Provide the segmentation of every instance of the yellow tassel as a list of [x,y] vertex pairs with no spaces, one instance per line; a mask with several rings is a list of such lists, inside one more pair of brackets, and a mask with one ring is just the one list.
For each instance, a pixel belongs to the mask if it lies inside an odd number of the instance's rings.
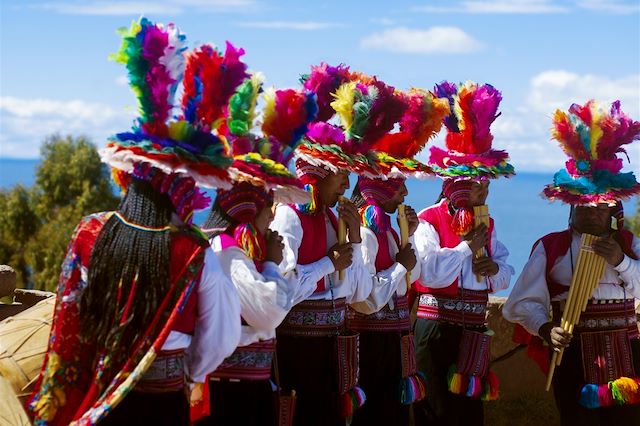
[[342,84],[333,95],[335,100],[329,105],[334,109],[341,119],[346,131],[350,129],[353,123],[353,113],[352,113],[355,94],[354,91],[357,83],[353,82]]

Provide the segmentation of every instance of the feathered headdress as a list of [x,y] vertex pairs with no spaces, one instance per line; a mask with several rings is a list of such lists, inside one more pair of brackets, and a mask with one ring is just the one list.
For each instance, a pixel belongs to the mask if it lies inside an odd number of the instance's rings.
[[[120,30],[123,40],[120,51],[111,58],[126,65],[131,86],[138,99],[140,115],[131,131],[117,134],[109,138],[107,145],[101,152],[102,160],[114,168],[114,178],[122,188],[126,187],[131,176],[155,183],[158,191],[168,194],[183,220],[188,218],[194,209],[206,208],[210,201],[196,188],[195,184],[213,188],[230,186],[230,177],[226,169],[232,162],[224,139],[213,132],[223,113],[224,101],[244,77],[246,66],[237,60],[243,52],[229,45],[224,58],[212,48],[205,46],[188,55],[187,73],[184,77],[183,119],[171,120],[177,86],[182,81],[185,68],[185,37],[172,23],[165,27],[142,18],[127,29]],[[219,79],[211,80],[211,75],[217,75]]]
[[490,131],[490,127],[493,122],[500,114],[497,110],[502,97],[499,91],[489,84],[482,85],[472,82],[456,84],[444,82],[435,86],[434,92],[437,96],[448,100],[450,108],[450,114],[443,120],[448,132],[445,141],[447,151],[435,147],[431,147],[429,164],[437,176],[444,178],[471,179],[476,180],[496,178],[502,175],[507,176],[514,174],[514,167],[508,163],[508,155],[506,151],[492,149],[493,136]]
[[240,86],[230,101],[228,119],[229,140],[231,144],[234,161],[230,169],[236,182],[246,181],[258,186],[262,186],[268,191],[274,190],[274,198],[280,202],[292,203],[308,201],[309,197],[296,177],[287,166],[308,128],[308,124],[315,118],[318,111],[314,93],[294,89],[268,90],[263,95],[264,107],[262,113],[261,135],[251,132],[256,118],[256,105],[262,90],[262,78],[260,74],[255,74]]
[[450,113],[448,100],[439,98],[429,91],[414,88],[406,92],[396,92],[398,96],[405,106],[403,114],[399,122],[399,131],[385,135],[370,147],[376,152],[376,162],[381,174],[387,178],[425,177],[432,174],[431,168],[414,158],[425,146],[429,140],[439,132],[442,126],[444,117]]
[[640,186],[632,172],[621,173],[623,159],[617,158],[617,153],[627,153],[622,146],[640,139],[640,122],[634,121],[621,111],[619,101],[613,102],[608,112],[595,101],[590,100],[583,106],[576,104],[570,106],[568,113],[556,109],[553,120],[552,137],[558,141],[562,149],[570,159],[565,163],[566,169],[559,170],[554,176],[554,182],[544,188],[544,195],[551,200],[557,199],[570,204],[578,204],[611,203],[640,193]]
[[[329,95],[334,99],[329,105],[339,120],[340,126],[324,121],[319,121],[311,125],[304,141],[297,153],[298,158],[308,163],[331,171],[348,170],[371,178],[379,175],[371,149],[372,145],[391,130],[402,114],[405,106],[395,94],[393,88],[374,78],[360,76],[357,80],[347,80],[356,74],[348,75],[344,73],[339,75],[345,79],[337,88],[331,84],[337,81],[334,74],[328,83],[315,85],[316,90],[327,90],[335,88]],[[307,81],[322,81],[320,77],[314,78],[315,68]],[[318,98],[327,99],[327,93],[318,92]]]

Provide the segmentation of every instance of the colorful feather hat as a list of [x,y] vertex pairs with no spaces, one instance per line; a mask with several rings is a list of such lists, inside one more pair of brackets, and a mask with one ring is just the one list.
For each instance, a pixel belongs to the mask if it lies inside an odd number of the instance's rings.
[[622,159],[617,158],[617,153],[627,153],[621,146],[640,139],[640,122],[634,121],[621,111],[619,101],[613,102],[608,112],[595,101],[591,100],[582,106],[573,103],[567,112],[556,110],[553,120],[552,138],[559,142],[562,149],[569,158],[565,165],[566,169],[562,169],[554,175],[553,183],[546,186],[542,194],[552,200],[558,199],[568,204],[581,205],[604,203],[612,204],[619,200],[627,198],[640,193],[640,186],[632,172],[621,172],[623,164]]
[[479,85],[473,82],[456,84],[444,82],[435,86],[435,94],[439,97],[448,99],[450,107],[450,114],[445,118],[444,123],[448,132],[445,139],[446,151],[437,147],[431,147],[429,163],[436,175],[443,178],[481,180],[513,175],[515,170],[512,165],[508,163],[508,155],[506,151],[492,149],[493,136],[490,131],[490,126],[500,114],[496,112],[502,98],[500,92],[490,85]]
[[439,132],[442,126],[444,117],[449,114],[449,102],[445,99],[439,98],[429,91],[414,88],[406,92],[396,92],[404,105],[404,113],[399,121],[399,131],[387,134],[372,144],[371,148],[375,151],[377,166],[383,178],[401,178],[414,177],[423,178],[433,174],[430,167],[415,159],[416,155],[423,149],[429,140]]
[[291,89],[269,90],[263,93],[262,99],[264,103],[262,111],[261,135],[252,132],[256,118],[256,106],[262,90],[263,79],[260,74],[255,74],[241,85],[230,100],[227,126],[234,160],[230,170],[235,182],[248,182],[256,186],[264,187],[267,192],[272,191],[276,201],[284,203],[304,203],[309,201],[309,195],[303,188],[302,184],[288,166],[296,148],[307,131],[309,123],[314,120],[318,111],[315,95],[311,92]]
[[[229,187],[231,180],[227,170],[231,160],[225,139],[215,132],[228,98],[235,88],[246,76],[246,66],[238,60],[244,52],[229,45],[224,56],[211,47],[203,47],[186,56],[188,74],[184,76],[183,118],[170,121],[174,105],[175,92],[185,70],[185,37],[172,23],[165,27],[142,18],[127,29],[120,30],[123,40],[120,51],[111,58],[126,65],[131,87],[138,99],[140,115],[131,131],[113,135],[101,153],[102,161],[112,166],[115,182],[124,189],[132,177],[150,181],[158,191],[168,194],[182,219],[189,220],[193,210],[206,208],[211,201],[195,186],[214,187]],[[212,72],[216,79],[210,79]]]
[[[315,167],[317,171],[336,172],[345,170],[372,177],[378,175],[374,160],[369,152],[371,142],[391,129],[381,131],[388,122],[388,110],[382,108],[389,100],[393,93],[393,88],[389,88],[377,80],[365,79],[360,76],[359,82],[354,81],[355,75],[342,65],[332,67],[324,63],[312,68],[311,74],[301,77],[305,88],[316,94],[319,108],[318,120],[309,126],[309,130],[296,153],[298,174],[305,183],[311,183],[319,173],[311,173],[310,169]],[[329,122],[337,116],[340,120],[342,127]]]

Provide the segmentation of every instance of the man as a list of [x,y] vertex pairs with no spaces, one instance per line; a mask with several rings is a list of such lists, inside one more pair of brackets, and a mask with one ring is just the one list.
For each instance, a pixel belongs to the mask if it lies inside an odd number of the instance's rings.
[[[186,380],[200,384],[234,349],[240,339],[240,308],[237,294],[205,240],[189,226],[192,211],[208,201],[195,185],[204,183],[225,186],[229,159],[222,154],[224,145],[220,139],[191,122],[178,123],[190,130],[186,139],[168,138],[168,127],[176,123],[167,123],[175,89],[181,77],[183,66],[184,36],[172,25],[162,27],[142,18],[125,34],[118,60],[131,66],[131,82],[140,98],[142,115],[133,131],[115,135],[101,152],[102,160],[112,166],[125,194],[118,211],[98,213],[84,218],[76,229],[63,264],[49,345],[38,385],[29,406],[36,424],[66,425],[73,421],[90,424],[136,425],[140,424],[189,425],[189,402],[186,395]],[[193,147],[186,157],[181,146]],[[163,143],[160,153],[155,143]]]
[[[569,229],[544,236],[535,243],[529,259],[503,309],[505,318],[520,325],[533,336],[539,336],[555,351],[564,350],[561,364],[556,367],[553,377],[554,396],[563,425],[639,424],[640,420],[640,405],[640,393],[636,374],[640,365],[640,344],[633,300],[640,298],[640,240],[623,227],[621,199],[640,192],[640,187],[632,173],[621,173],[622,163],[616,156],[622,145],[632,142],[640,133],[640,122],[633,121],[620,111],[620,102],[614,102],[609,113],[592,100],[582,106],[575,104],[570,107],[568,114],[559,110],[555,113],[553,135],[569,158],[564,169],[555,174],[553,183],[543,190],[546,197],[560,200],[571,205]],[[572,333],[559,326],[580,251],[582,233],[599,237],[590,248],[606,262],[604,273]],[[549,365],[549,349],[537,343],[538,338],[529,336],[525,341],[531,345],[529,351],[547,374]]]
[[410,207],[405,208],[408,230],[409,243],[403,248],[398,233],[392,228],[390,215],[396,212],[407,196],[406,177],[423,177],[431,173],[429,168],[414,158],[434,134],[442,127],[442,119],[449,111],[448,102],[427,91],[413,89],[408,93],[396,92],[406,107],[400,120],[399,131],[387,134],[372,144],[380,174],[377,178],[359,177],[351,199],[359,208],[362,224],[362,249],[364,260],[374,280],[372,291],[366,300],[351,304],[348,313],[349,328],[360,333],[360,385],[367,396],[367,403],[355,413],[352,425],[382,424],[387,425],[405,425],[409,423],[411,404],[425,395],[425,377],[415,369],[414,344],[410,321],[410,308],[407,296],[408,284],[418,279],[420,274],[413,246],[413,235],[418,225],[417,213]]
[[414,329],[418,370],[426,373],[428,386],[425,399],[416,404],[416,425],[483,425],[483,401],[497,398],[497,377],[488,369],[490,336],[485,324],[486,307],[489,293],[507,288],[514,269],[507,264],[508,251],[498,239],[493,221],[487,226],[483,224],[474,228],[473,206],[485,205],[490,179],[513,174],[513,167],[507,163],[507,153],[491,149],[492,137],[489,127],[495,119],[501,95],[494,87],[469,82],[457,85],[445,82],[436,86],[436,94],[449,100],[451,113],[444,120],[448,133],[446,137],[447,152],[435,147],[431,148],[430,165],[436,174],[444,179],[440,202],[419,213],[420,223],[414,237],[421,270],[420,281],[415,284],[415,290],[419,293],[417,317]]

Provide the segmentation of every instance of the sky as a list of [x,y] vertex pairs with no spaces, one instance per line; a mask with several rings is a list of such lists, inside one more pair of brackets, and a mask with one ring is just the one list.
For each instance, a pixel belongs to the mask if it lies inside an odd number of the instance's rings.
[[[592,97],[606,103],[620,98],[624,112],[640,121],[640,3],[636,0],[433,0],[396,1],[142,0],[131,2],[112,0],[12,1],[0,0],[0,158],[38,158],[41,141],[52,133],[87,136],[100,147],[110,134],[130,130],[138,106],[128,86],[124,66],[107,60],[109,54],[117,51],[121,42],[115,30],[144,15],[156,22],[174,22],[187,36],[190,48],[207,42],[222,47],[226,40],[245,49],[249,69],[265,73],[267,86],[296,87],[299,75],[322,61],[348,64],[352,69],[371,74],[400,89],[412,87],[430,88],[442,80],[490,83],[502,92],[501,115],[493,124],[494,147],[508,150],[517,171],[550,171],[560,168],[566,158],[550,136],[551,116],[556,108],[567,109],[574,101],[581,104]],[[625,169],[640,172],[640,146],[630,147],[631,164]],[[432,143],[442,146],[442,134]]]

